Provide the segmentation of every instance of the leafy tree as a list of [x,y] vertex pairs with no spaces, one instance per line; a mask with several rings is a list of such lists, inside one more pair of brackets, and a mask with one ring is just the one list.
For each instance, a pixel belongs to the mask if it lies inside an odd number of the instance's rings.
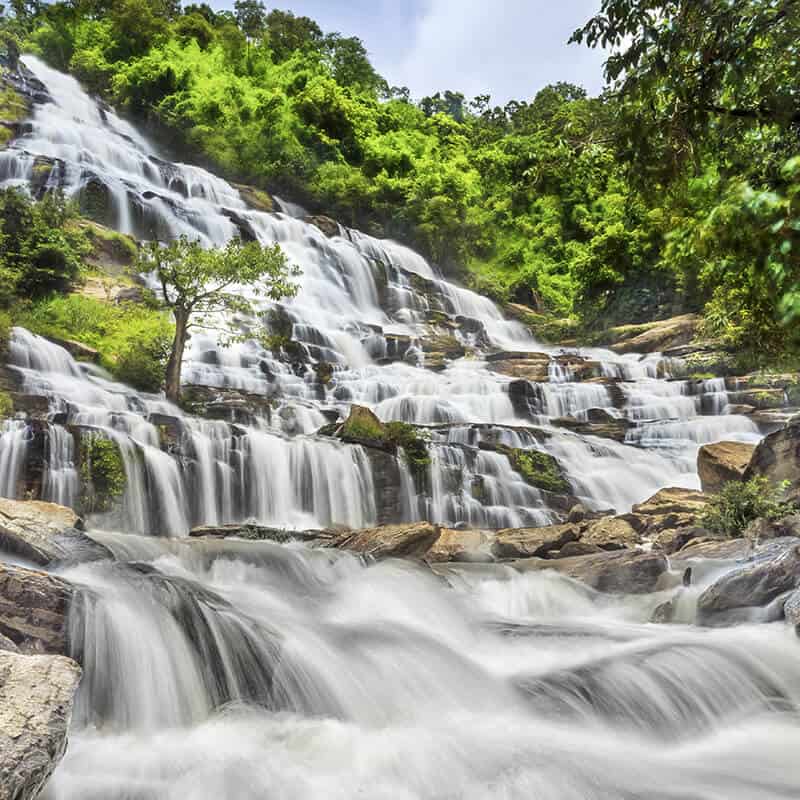
[[296,16],[290,12],[281,11],[276,9],[270,12],[266,18],[269,46],[276,64],[287,60],[294,53],[300,51],[319,50],[323,40],[323,33],[318,24],[306,16]]
[[255,39],[262,34],[266,26],[266,10],[263,3],[258,0],[237,0],[234,4],[234,15],[237,23],[246,36],[251,39]]
[[664,170],[656,154],[668,155],[667,166],[673,170],[686,160],[697,156],[697,143],[702,143],[712,125],[723,126],[736,136],[743,126],[775,125],[796,131],[800,125],[800,53],[795,45],[800,35],[800,2],[796,0],[638,0],[603,0],[599,13],[573,34],[572,41],[613,50],[606,64],[606,77],[623,99],[623,110],[629,123],[629,144],[639,163]]
[[295,294],[296,286],[289,281],[296,272],[290,268],[285,256],[278,245],[263,248],[256,242],[244,243],[235,238],[223,249],[203,249],[198,242],[183,237],[166,245],[152,243],[144,248],[140,264],[143,270],[152,271],[160,286],[162,300],[172,311],[175,322],[175,334],[166,368],[165,389],[168,399],[177,403],[180,399],[180,376],[185,345],[190,329],[199,324],[216,324],[211,317],[222,313],[253,313],[253,298],[264,296],[277,300]]

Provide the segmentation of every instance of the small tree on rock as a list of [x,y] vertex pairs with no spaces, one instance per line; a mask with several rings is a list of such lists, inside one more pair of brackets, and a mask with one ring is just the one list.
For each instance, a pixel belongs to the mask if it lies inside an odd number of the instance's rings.
[[290,267],[285,255],[277,244],[266,248],[255,242],[244,243],[239,239],[234,239],[223,249],[205,249],[198,242],[182,237],[166,245],[151,243],[143,249],[140,266],[143,271],[154,273],[160,287],[160,293],[165,304],[172,309],[175,322],[175,335],[166,368],[165,390],[168,399],[178,404],[180,398],[180,382],[183,354],[189,331],[195,325],[227,327],[228,323],[210,318],[214,314],[253,313],[253,300],[262,296],[275,300],[295,295],[297,288],[290,280],[298,271]]

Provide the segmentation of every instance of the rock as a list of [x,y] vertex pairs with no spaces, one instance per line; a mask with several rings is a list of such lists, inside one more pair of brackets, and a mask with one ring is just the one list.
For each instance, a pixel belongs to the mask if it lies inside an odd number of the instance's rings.
[[427,522],[418,523],[390,525],[349,532],[332,541],[332,546],[353,551],[377,559],[393,557],[424,557],[439,538],[440,528]]
[[0,800],[33,800],[37,797],[65,752],[74,696],[81,676],[81,669],[73,660],[60,656],[28,656],[0,651]]
[[553,419],[552,424],[562,427],[582,435],[590,435],[613,439],[624,443],[628,429],[633,425],[627,418],[614,416],[604,409],[594,408],[586,411],[586,419],[577,420],[571,417],[564,417]]
[[792,626],[798,636],[800,636],[800,589],[793,592],[786,601],[784,605],[784,615],[787,623]]
[[526,380],[535,383],[549,382],[549,378],[551,359],[548,354],[535,352],[502,352],[488,355],[486,359],[491,369],[499,373],[513,378]]
[[749,523],[743,534],[746,540],[756,543],[783,537],[800,536],[800,514],[791,514],[776,520],[770,520],[763,518],[759,518]]
[[338,429],[337,434],[342,441],[394,452],[396,448],[387,441],[386,427],[370,409],[355,404],[351,406],[349,416]]
[[586,555],[603,552],[603,549],[596,545],[584,542],[580,540],[576,541],[567,542],[560,550],[547,553],[545,557],[549,559],[558,558],[569,558],[569,557]]
[[65,624],[68,607],[73,591],[71,585],[59,578],[45,573],[0,563],[0,633],[11,640],[24,652],[43,652],[61,654],[66,653],[66,639]]
[[692,341],[695,335],[700,318],[697,314],[688,314],[641,325],[620,326],[609,331],[617,340],[610,348],[618,353],[640,352],[645,353],[662,352],[670,348],[687,345]]
[[587,517],[587,509],[582,503],[578,503],[572,507],[569,512],[567,521],[570,523],[576,523],[581,522]]
[[664,553],[670,555],[679,551],[691,542],[697,539],[706,539],[713,538],[709,532],[703,528],[692,526],[689,526],[676,529],[669,529],[663,530],[656,535],[652,542],[653,549]]
[[52,503],[40,501],[19,501],[0,498],[0,550],[17,555],[44,567],[59,562],[89,561],[113,557],[109,550],[81,532],[83,522],[72,509]]
[[252,186],[235,183],[233,185],[238,191],[243,201],[251,208],[258,211],[269,213],[275,210],[273,201],[270,195],[265,191]]
[[60,339],[52,337],[48,337],[51,341],[67,350],[76,360],[95,363],[99,363],[100,359],[100,355],[99,351],[78,341],[67,339]]
[[672,513],[697,515],[703,511],[708,500],[703,493],[699,491],[675,487],[669,487],[661,490],[644,502],[633,506],[633,513],[639,515],[647,515],[651,516]]
[[599,592],[622,594],[641,594],[653,592],[657,589],[659,581],[668,568],[667,560],[663,555],[629,550],[616,551],[553,559],[524,559],[512,563],[513,567],[523,572],[545,569],[553,569],[561,574],[582,582]]
[[463,530],[457,530],[442,528],[439,537],[424,558],[430,563],[451,561],[456,562],[485,562],[493,560],[488,546],[491,535],[484,531],[471,529]]
[[253,541],[271,541],[281,543],[298,540],[305,541],[312,541],[324,538],[329,538],[342,532],[315,530],[295,530],[271,527],[248,523],[199,526],[192,528],[189,532],[189,536],[195,538],[210,538],[217,539],[238,538]]
[[325,236],[332,238],[340,235],[341,229],[339,223],[331,218],[324,215],[310,215],[303,220],[307,223],[316,226]]
[[694,559],[715,560],[721,560],[725,561],[744,558],[751,550],[751,544],[743,538],[729,539],[720,539],[716,537],[695,537],[677,552],[672,555],[671,562],[675,565]]
[[516,414],[522,417],[530,417],[538,413],[543,406],[543,398],[539,387],[527,380],[519,379],[510,382],[508,386],[509,398]]
[[732,610],[766,605],[782,594],[796,588],[800,583],[800,543],[795,539],[776,540],[759,548],[751,561],[726,573],[700,595],[698,602],[698,614],[701,622],[714,622],[714,616]]
[[794,418],[787,426],[765,437],[757,446],[745,472],[744,479],[748,480],[756,476],[764,476],[776,485],[785,481],[789,483],[782,499],[790,501],[800,500],[800,416]]
[[566,543],[577,541],[580,537],[580,530],[577,526],[568,523],[535,528],[505,529],[498,531],[492,546],[492,553],[499,558],[516,558],[543,557],[550,552],[560,550]]
[[588,528],[581,536],[580,541],[585,545],[592,545],[604,550],[616,550],[628,547],[634,547],[641,542],[641,537],[630,522],[622,517],[607,517],[591,523]]
[[713,493],[719,491],[727,481],[742,481],[756,446],[750,444],[730,441],[722,441],[712,444],[703,445],[698,452],[697,465],[703,492]]

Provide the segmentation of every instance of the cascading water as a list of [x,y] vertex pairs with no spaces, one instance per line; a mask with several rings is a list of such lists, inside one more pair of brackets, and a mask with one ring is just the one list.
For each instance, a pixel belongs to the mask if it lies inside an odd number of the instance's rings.
[[[224,348],[208,333],[191,339],[183,382],[214,395],[235,390],[247,398],[245,418],[202,419],[110,379],[97,367],[77,363],[64,348],[19,328],[13,332],[8,360],[25,393],[48,398],[41,497],[69,504],[80,494],[80,449],[97,437],[115,442],[125,471],[125,488],[117,511],[93,517],[94,535],[117,559],[61,569],[80,590],[70,612],[70,648],[85,668],[69,751],[46,791],[46,800],[246,800],[250,798],[536,798],[540,800],[789,800],[800,792],[794,764],[800,741],[796,645],[781,626],[700,631],[692,626],[698,593],[726,563],[680,595],[680,626],[648,626],[654,608],[674,595],[673,588],[643,596],[607,597],[552,573],[520,574],[500,565],[448,565],[436,574],[408,563],[365,564],[351,555],[267,542],[188,540],[189,526],[251,519],[266,525],[299,529],[417,519],[482,528],[548,524],[567,510],[513,469],[507,448],[548,453],[563,467],[573,501],[624,511],[665,485],[695,487],[698,445],[723,438],[756,441],[761,433],[749,418],[730,413],[724,382],[682,379],[680,362],[590,349],[579,354],[596,370],[590,382],[486,299],[442,279],[431,265],[408,248],[343,228],[331,239],[306,221],[304,209],[282,200],[273,214],[251,210],[230,184],[198,168],[167,161],[134,127],[88,97],[74,80],[28,57],[24,62],[49,93],[19,137],[0,156],[0,183],[29,187],[42,163],[51,165],[47,184],[79,199],[95,192],[107,196],[108,223],[141,238],[193,237],[218,246],[237,233],[280,245],[302,272],[297,298],[260,307],[261,318],[279,315],[302,353],[296,360],[278,358],[253,339]],[[431,462],[422,476],[407,459],[315,433],[333,418],[345,418],[352,404],[367,406],[381,419],[423,425]],[[20,418],[0,430],[0,495],[17,497],[35,430]],[[544,353],[548,368],[520,403],[513,378],[493,368],[488,352]],[[557,417],[584,423],[597,410],[628,425],[623,441],[580,434],[553,423]],[[330,367],[329,381],[316,377],[322,363]],[[391,510],[381,491],[392,485]]]

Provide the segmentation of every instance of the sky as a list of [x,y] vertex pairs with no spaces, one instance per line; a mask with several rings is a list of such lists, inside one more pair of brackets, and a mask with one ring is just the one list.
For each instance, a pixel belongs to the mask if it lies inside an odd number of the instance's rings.
[[[561,80],[581,85],[594,95],[602,89],[602,53],[582,46],[566,44],[569,36],[599,9],[599,0],[285,0],[264,3],[268,8],[277,7],[314,18],[325,32],[337,32],[363,40],[374,66],[392,85],[407,86],[415,100],[444,88],[462,92],[468,97],[489,93],[494,103],[503,104],[511,99],[528,100],[545,85]],[[218,9],[233,7],[233,0],[218,0],[209,4]]]

